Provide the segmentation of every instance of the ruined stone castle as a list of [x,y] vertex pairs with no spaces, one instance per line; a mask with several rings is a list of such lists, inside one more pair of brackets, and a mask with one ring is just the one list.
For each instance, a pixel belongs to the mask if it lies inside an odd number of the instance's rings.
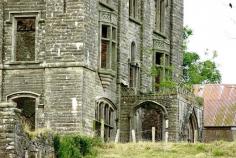
[[[3,112],[14,107],[21,110],[21,119],[28,124],[32,130],[40,128],[49,128],[60,133],[77,133],[101,136],[106,141],[114,141],[119,130],[119,141],[123,142],[132,141],[132,129],[134,132],[137,140],[147,140],[152,139],[151,133],[154,126],[156,142],[167,139],[171,141],[192,140],[200,138],[202,125],[201,109],[197,108],[197,103],[192,94],[179,86],[167,92],[158,87],[161,81],[168,76],[178,83],[182,80],[182,62],[183,58],[182,51],[183,9],[183,0],[1,0],[0,5],[0,105],[1,118]],[[6,126],[6,121],[1,121],[1,128],[10,127],[14,133],[14,126]],[[155,75],[152,74],[153,67],[158,68],[159,72]]]

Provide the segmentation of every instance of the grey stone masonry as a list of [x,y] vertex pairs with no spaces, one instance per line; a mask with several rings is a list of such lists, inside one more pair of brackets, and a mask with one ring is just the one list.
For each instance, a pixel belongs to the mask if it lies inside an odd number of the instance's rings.
[[170,16],[171,24],[171,28],[170,26],[171,32],[171,36],[170,34],[171,42],[171,62],[174,67],[173,79],[174,79],[178,82],[180,82],[182,78],[182,72],[183,56],[183,52],[182,48],[183,44],[183,21],[183,0],[172,0],[170,5],[171,5],[172,10],[171,11],[171,18]]
[[[158,64],[163,69],[163,75],[167,74],[168,67],[173,66],[171,75],[176,83],[180,82],[182,75],[182,60],[183,0],[164,0],[161,6],[162,13],[158,9],[159,0],[134,0],[133,7],[128,3],[132,1],[122,0],[17,0],[0,1],[0,101],[4,103],[14,102],[17,109],[30,110],[32,115],[31,122],[36,130],[42,128],[51,129],[59,133],[78,133],[93,136],[97,135],[103,137],[105,141],[114,141],[117,129],[120,129],[123,142],[131,141],[130,130],[136,130],[138,140],[150,139],[150,133],[140,133],[144,131],[150,131],[152,124],[157,129],[156,140],[161,141],[167,139],[171,141],[188,140],[193,141],[201,125],[195,111],[196,101],[191,97],[191,93],[180,93],[175,89],[173,94],[163,94],[155,88],[157,79],[151,73],[152,68]],[[155,121],[147,125],[143,125],[150,119]],[[158,57],[157,53],[161,54],[160,60]],[[189,129],[191,134],[186,134]],[[157,28],[159,23],[161,28]]]
[[12,157],[16,157],[15,144],[15,133],[14,135],[15,129],[15,124],[17,116],[14,110],[16,109],[16,105],[12,103],[1,103],[0,106],[0,115],[1,119],[0,126],[0,157],[8,158]]

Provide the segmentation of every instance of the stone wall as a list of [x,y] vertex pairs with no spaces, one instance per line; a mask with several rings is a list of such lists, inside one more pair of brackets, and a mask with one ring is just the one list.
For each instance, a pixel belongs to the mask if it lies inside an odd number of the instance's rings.
[[81,113],[82,108],[83,104],[82,100],[83,96],[82,97],[83,85],[83,68],[59,68],[49,69],[51,68],[45,70],[45,104],[44,109],[46,122],[49,123],[51,128],[61,132],[72,131],[80,131],[82,126]]
[[223,141],[232,141],[236,140],[234,139],[233,130],[232,132],[231,127],[205,127],[203,131],[203,141],[206,142],[218,141],[222,140]]
[[119,20],[118,24],[119,28],[118,37],[119,42],[118,47],[118,73],[119,81],[124,84],[127,85],[129,84],[129,66],[128,64],[131,59],[131,42],[135,42],[136,49],[135,56],[136,61],[140,64],[141,42],[141,21],[135,21],[130,19],[129,16],[129,1],[124,0],[120,0],[122,1],[119,1],[119,13],[118,11],[119,16]]
[[16,117],[15,109],[15,105],[11,103],[1,103],[0,106],[0,115],[1,119],[0,124],[0,136],[1,134],[0,141],[0,157],[8,158],[9,157],[14,157],[16,156],[15,145],[15,133],[14,135],[15,129],[15,124],[17,116]]
[[[77,132],[92,135],[96,101],[102,98],[105,98],[113,103],[117,109],[117,114],[118,128],[127,132],[123,140],[128,140],[131,126],[130,121],[130,114],[137,103],[128,103],[121,99],[120,92],[122,86],[129,87],[129,64],[131,56],[131,43],[135,42],[136,49],[135,62],[139,70],[137,79],[138,85],[136,91],[135,98],[138,91],[144,96],[143,101],[150,99],[148,94],[153,92],[153,78],[150,74],[150,70],[153,64],[153,50],[155,46],[154,40],[161,41],[160,45],[164,45],[166,53],[171,54],[171,64],[176,68],[174,74],[176,81],[180,79],[182,59],[181,52],[182,45],[183,1],[179,0],[167,1],[165,17],[165,29],[164,34],[155,31],[155,15],[154,0],[137,0],[141,4],[138,9],[140,11],[138,19],[133,19],[129,17],[129,1],[125,0],[113,0],[108,2],[112,4],[107,5],[104,0],[82,0],[78,1],[70,0],[65,1],[61,0],[8,0],[3,7],[3,2],[0,2],[0,7],[3,11],[0,10],[0,51],[3,46],[3,52],[1,51],[0,56],[3,60],[3,65],[0,69],[1,101],[7,101],[9,95],[14,94],[20,97],[25,96],[25,93],[33,95],[38,101],[36,108],[37,127],[48,127],[58,132]],[[14,18],[18,16],[22,17],[32,16],[36,17],[36,43],[35,47],[36,59],[34,62],[16,62],[14,59],[14,43],[15,37],[12,33],[16,26]],[[109,20],[111,21],[102,21],[112,25],[117,28],[117,53],[114,61],[117,68],[111,71],[107,70],[102,72],[100,66],[100,29],[101,20]],[[156,101],[164,105],[168,111],[170,118],[169,140],[176,140],[178,137],[178,123],[179,110],[178,112],[179,100],[174,96],[167,96],[169,97],[156,98]],[[101,17],[100,12],[106,12],[108,16]],[[157,43],[158,49],[163,49]]]
[[35,135],[35,138],[30,138],[28,134],[23,129],[25,125],[22,121],[20,117],[21,110],[17,109],[15,104],[11,102],[5,103],[2,102],[0,105],[0,115],[1,119],[0,124],[0,157],[5,158],[12,158],[27,157],[49,158],[53,158],[54,156],[53,141],[53,135],[49,132],[45,135],[42,133],[38,135]]

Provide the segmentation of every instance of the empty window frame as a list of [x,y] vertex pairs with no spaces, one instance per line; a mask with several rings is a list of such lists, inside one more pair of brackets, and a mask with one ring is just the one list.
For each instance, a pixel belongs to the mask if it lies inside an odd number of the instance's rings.
[[101,127],[103,122],[104,124],[104,139],[105,141],[109,141],[112,136],[112,131],[114,130],[115,126],[115,109],[109,104],[105,102],[101,102],[96,105],[95,116],[95,132],[97,136],[101,136]]
[[14,61],[35,61],[35,56],[36,58],[35,52],[35,48],[36,30],[36,18],[34,17],[16,17],[15,20],[15,31],[14,36],[16,36],[12,39],[16,40],[14,42],[13,48],[14,52],[13,57],[14,55]]
[[101,52],[100,53],[100,67],[104,69],[111,69],[115,70],[116,68],[116,57],[117,39],[117,32],[116,27],[115,27],[111,25],[101,24],[101,43],[100,48]]
[[165,0],[154,0],[155,4],[155,30],[159,32],[164,33],[165,15]]
[[159,88],[158,86],[162,80],[170,79],[171,75],[170,64],[170,60],[169,55],[164,53],[156,52],[154,55],[154,64],[157,70],[157,75],[155,77],[155,87],[157,91]]

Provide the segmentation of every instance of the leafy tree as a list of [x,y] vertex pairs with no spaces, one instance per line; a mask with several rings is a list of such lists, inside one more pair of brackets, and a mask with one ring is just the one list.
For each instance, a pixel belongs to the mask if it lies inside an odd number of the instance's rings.
[[183,35],[184,41],[184,46],[183,44],[184,50],[183,69],[183,78],[185,83],[188,84],[201,84],[216,83],[220,83],[221,81],[221,75],[214,60],[217,56],[217,52],[215,51],[214,51],[212,56],[210,59],[202,60],[199,55],[195,52],[189,52],[187,49],[187,45],[189,37],[193,34],[191,33],[193,33],[191,29],[185,26]]

